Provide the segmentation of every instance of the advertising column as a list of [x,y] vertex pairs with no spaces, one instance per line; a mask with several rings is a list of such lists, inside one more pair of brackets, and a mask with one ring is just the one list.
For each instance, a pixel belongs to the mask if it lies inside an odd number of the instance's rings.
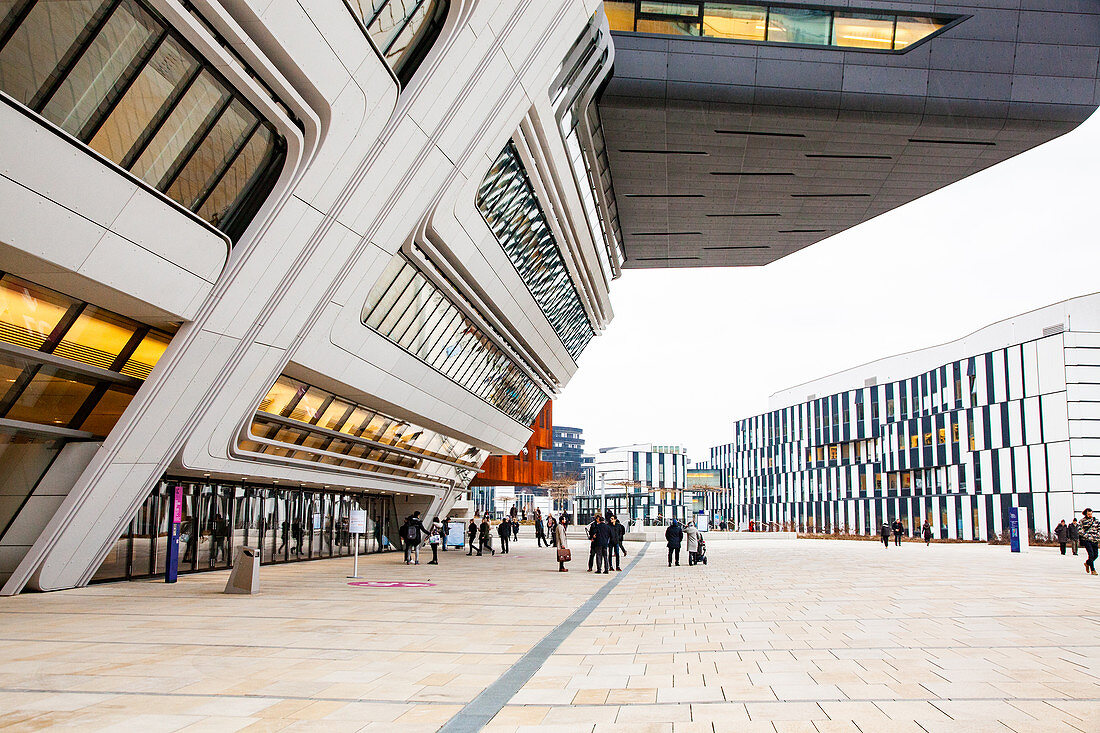
[[172,498],[172,507],[166,552],[165,579],[166,583],[173,583],[177,581],[179,558],[179,546],[180,532],[183,515],[183,486],[176,486],[173,491]]

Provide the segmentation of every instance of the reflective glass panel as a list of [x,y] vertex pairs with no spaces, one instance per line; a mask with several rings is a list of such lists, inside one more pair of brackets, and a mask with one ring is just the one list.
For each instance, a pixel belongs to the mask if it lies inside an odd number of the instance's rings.
[[610,30],[617,31],[634,31],[634,22],[635,4],[634,0],[605,0],[604,5],[604,9],[609,21]]
[[687,21],[667,19],[662,20],[654,19],[638,18],[636,22],[636,31],[644,33],[671,35],[687,35],[696,36],[700,35],[700,27],[698,21]]
[[120,371],[124,374],[143,380],[148,378],[152,370],[165,351],[170,341],[170,336],[157,332],[149,332],[143,339]]
[[223,87],[207,72],[203,70],[172,111],[159,130],[131,168],[132,172],[154,187],[160,186],[179,156],[192,141],[193,137],[204,129],[227,95]]
[[144,47],[160,29],[144,11],[129,2],[123,2],[115,10],[57,89],[42,112],[44,116],[71,134],[79,135],[90,118],[117,82],[130,67]]
[[232,212],[233,207],[256,180],[258,174],[262,172],[270,159],[275,148],[275,139],[270,129],[264,125],[255,130],[244,146],[220,179],[216,186],[197,212],[200,217],[217,227],[221,226]]
[[122,416],[123,412],[132,400],[136,392],[132,387],[113,386],[106,391],[81,425],[79,429],[101,436],[106,436]]
[[40,478],[63,446],[63,441],[20,431],[0,430],[0,476],[4,477],[0,484],[0,538],[2,536]]
[[869,48],[887,50],[892,48],[894,25],[894,16],[863,14],[850,14],[837,12],[834,17],[833,32],[833,44],[839,46]]
[[831,12],[824,10],[791,8],[772,6],[769,15],[767,40],[771,42],[797,43],[801,44],[826,45],[830,43],[830,30]]
[[54,351],[59,356],[82,362],[103,369],[109,369],[135,333],[137,324],[93,306],[86,306],[73,324],[64,334]]
[[0,88],[22,104],[29,105],[82,31],[106,2],[102,0],[39,0],[0,52]]
[[709,3],[704,7],[703,26],[703,34],[712,37],[761,41],[765,40],[766,9],[760,6],[720,3]]
[[10,276],[5,276],[0,282],[0,340],[34,350],[40,349],[74,301],[58,293]]
[[898,16],[894,45],[894,49],[902,49],[922,39],[943,27],[944,22],[924,17],[912,17]]
[[197,68],[196,62],[178,43],[168,38],[158,47],[151,60],[141,71],[133,83],[88,144],[109,159],[121,164],[125,161],[134,145],[147,130],[177,88],[182,86],[191,76]]
[[64,426],[68,425],[91,393],[95,385],[95,380],[62,371],[50,365],[46,365],[39,368],[34,377],[26,387],[4,417],[10,419],[49,425]]
[[258,120],[238,101],[234,101],[221,115],[167,191],[168,196],[191,209],[214,183],[216,178]]
[[644,0],[640,3],[640,12],[645,13],[694,17],[698,17],[699,13],[699,7],[698,3],[690,2],[656,2]]

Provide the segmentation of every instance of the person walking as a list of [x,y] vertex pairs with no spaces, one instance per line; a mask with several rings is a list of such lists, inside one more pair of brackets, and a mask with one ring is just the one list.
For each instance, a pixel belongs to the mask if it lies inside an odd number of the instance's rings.
[[553,515],[549,515],[547,519],[547,530],[550,540],[550,545],[557,547],[557,533],[556,531],[557,523]]
[[1080,529],[1077,518],[1074,518],[1069,525],[1067,534],[1072,552],[1074,556],[1078,555],[1079,542],[1080,538]]
[[495,551],[492,545],[492,526],[487,516],[483,516],[482,522],[479,529],[480,548],[477,555],[482,555],[482,551],[487,548],[490,552],[495,557]]
[[512,534],[512,538],[514,541],[518,541],[518,537],[520,525],[517,516],[513,515],[511,521]]
[[880,531],[880,535],[883,543],[885,547],[889,548],[889,541],[891,533],[890,526],[887,522],[884,521],[881,526]]
[[594,543],[596,551],[596,572],[607,574],[609,571],[609,551],[615,534],[611,526],[600,517],[598,515],[596,526],[594,532]]
[[410,564],[410,558],[415,565],[419,565],[419,550],[424,538],[428,536],[428,531],[423,525],[419,511],[416,511],[406,519],[401,534],[404,545],[406,565]]
[[432,550],[432,560],[426,564],[438,565],[438,551],[443,529],[443,525],[440,522],[438,517],[434,517],[428,531],[428,540]]
[[467,529],[469,549],[467,555],[470,556],[476,551],[479,557],[481,555],[481,551],[477,544],[478,530],[478,525],[475,518],[471,518],[469,525]]
[[1082,512],[1082,518],[1079,524],[1079,536],[1081,544],[1085,546],[1087,558],[1084,564],[1087,573],[1097,575],[1095,564],[1100,548],[1100,523],[1093,515],[1091,508],[1085,508]]
[[625,534],[625,527],[617,518],[614,514],[610,514],[608,518],[613,533],[611,549],[609,553],[609,563],[613,557],[616,571],[621,571],[620,560],[620,552],[624,558],[626,553],[623,541]]
[[536,513],[534,520],[537,545],[537,547],[549,546],[549,544],[546,540],[546,535],[545,526],[541,514]]
[[926,520],[923,525],[922,532],[923,538],[927,546],[929,545],[932,538],[932,531],[929,524]]
[[904,526],[900,519],[896,519],[892,524],[892,530],[895,542],[895,546],[900,546],[902,535],[904,531]]
[[[559,572],[569,572],[564,563],[571,560],[571,554],[567,544],[566,529],[567,525],[563,522],[554,522],[554,540],[556,548],[556,556],[559,563]],[[553,522],[552,514],[548,519]]]
[[442,522],[441,529],[442,538],[441,539],[441,551],[447,551],[447,540],[450,530],[450,522],[449,517],[445,517]]
[[590,544],[589,546],[590,552],[588,560],[588,572],[592,572],[594,563],[596,559],[597,550],[596,537],[596,528],[598,524],[602,522],[602,517],[598,512],[595,517],[586,530]]
[[684,531],[687,538],[688,566],[692,566],[696,565],[698,561],[699,543],[700,533],[694,522],[688,522]]
[[509,549],[510,539],[512,535],[512,520],[507,517],[505,517],[498,526],[497,529],[501,542],[502,550],[502,554],[509,554]]
[[674,556],[675,558],[675,565],[679,566],[680,551],[683,538],[683,531],[680,527],[677,521],[673,518],[672,522],[666,530],[665,535],[668,551],[668,565],[672,568]]
[[1055,528],[1054,533],[1059,544],[1061,554],[1065,557],[1068,539],[1068,526],[1063,518]]

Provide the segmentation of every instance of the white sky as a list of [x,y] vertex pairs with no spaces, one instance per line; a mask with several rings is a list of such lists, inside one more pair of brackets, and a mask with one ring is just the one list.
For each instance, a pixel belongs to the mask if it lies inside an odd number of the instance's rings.
[[706,460],[711,446],[732,440],[732,420],[764,412],[772,392],[874,359],[955,339],[997,320],[1078,295],[1100,291],[1100,240],[1096,227],[1100,202],[1100,113],[1068,135],[764,267],[627,270],[611,289],[615,318],[605,334],[593,340],[579,360],[580,370],[554,405],[554,424],[582,427],[588,453],[605,446],[639,442],[683,445],[693,460]]

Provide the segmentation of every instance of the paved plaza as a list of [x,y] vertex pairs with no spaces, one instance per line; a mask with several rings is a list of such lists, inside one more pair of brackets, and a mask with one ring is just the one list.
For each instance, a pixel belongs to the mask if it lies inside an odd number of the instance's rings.
[[261,568],[261,596],[223,596],[227,572],[186,576],[173,586],[158,582],[116,583],[63,592],[0,599],[0,726],[18,730],[55,729],[151,731],[192,730],[456,731],[484,729],[488,731],[751,731],[784,732],[1100,731],[1100,582],[1084,573],[1080,560],[1043,547],[1015,557],[1003,546],[906,544],[900,548],[856,541],[712,542],[708,566],[668,568],[661,544],[635,545],[622,574],[586,574],[578,541],[570,574],[557,574],[551,552],[523,538],[510,555],[480,558],[449,551],[439,566],[405,566],[396,553],[360,559],[363,580],[432,583],[423,587],[349,586],[350,559],[338,559]]

